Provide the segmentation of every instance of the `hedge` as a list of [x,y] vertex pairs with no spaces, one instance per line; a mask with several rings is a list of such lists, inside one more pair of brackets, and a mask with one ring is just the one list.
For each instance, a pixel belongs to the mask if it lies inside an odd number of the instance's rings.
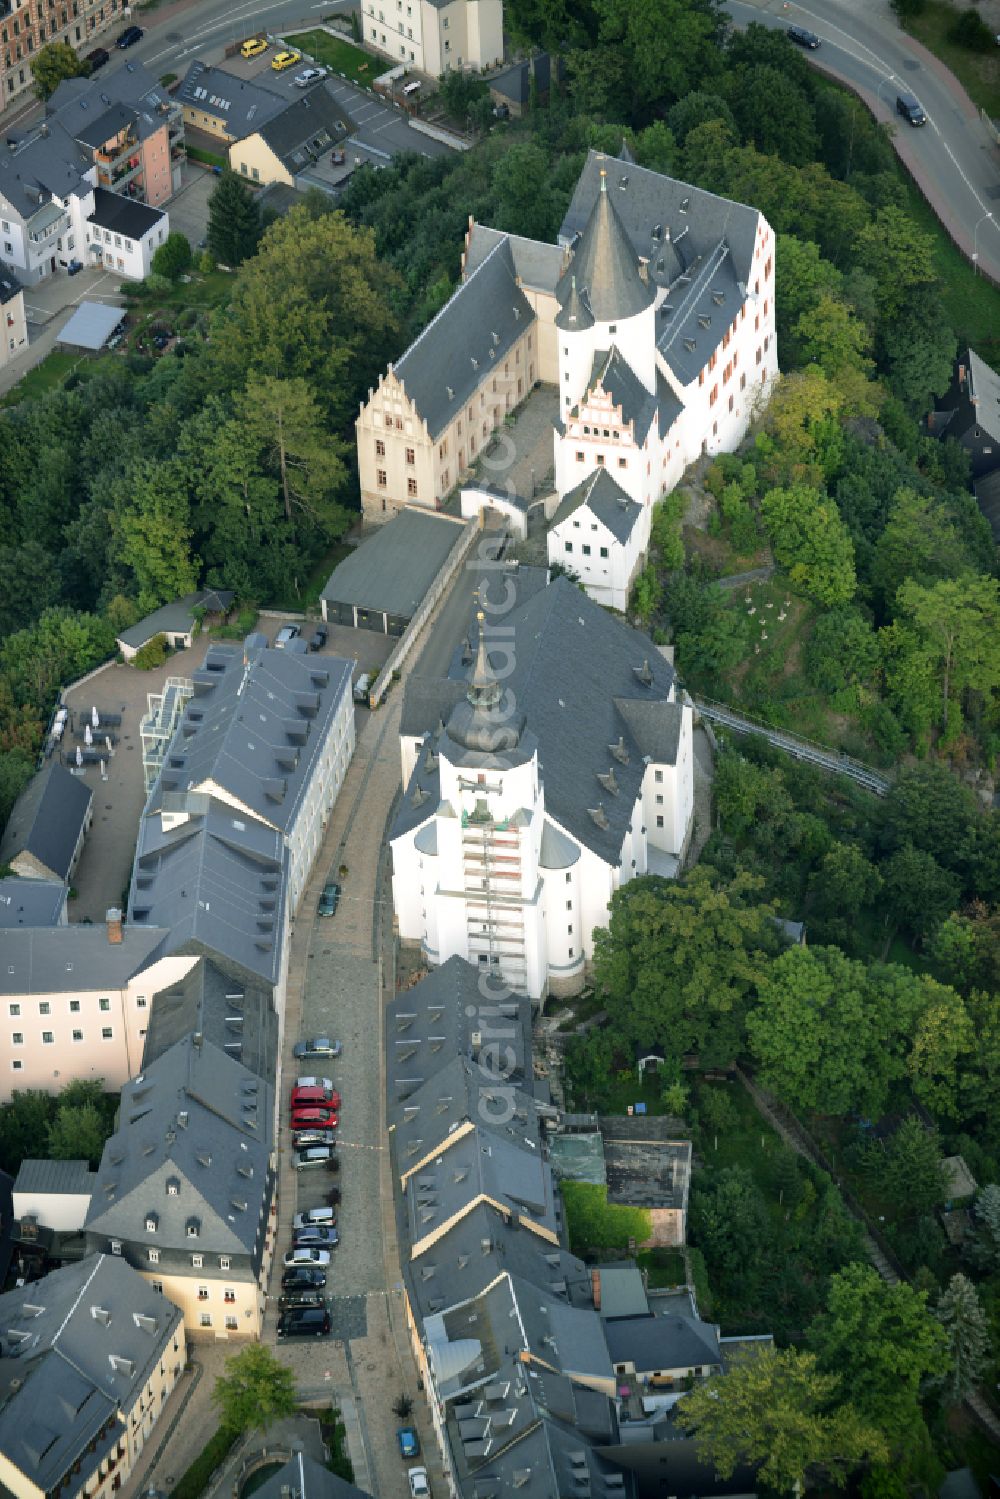
[[217,1431],[171,1491],[172,1499],[200,1499],[212,1475],[229,1454],[241,1434],[238,1430],[223,1427]]

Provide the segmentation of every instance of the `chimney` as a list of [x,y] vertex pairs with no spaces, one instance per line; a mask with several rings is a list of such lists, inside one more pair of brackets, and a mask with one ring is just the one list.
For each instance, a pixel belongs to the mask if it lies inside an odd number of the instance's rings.
[[594,1267],[591,1271],[592,1297],[595,1311],[600,1311],[601,1305],[601,1283],[600,1270]]
[[110,945],[120,945],[123,941],[122,912],[118,907],[107,908],[106,915],[106,921],[107,939]]
[[966,377],[966,368],[964,364],[959,364],[958,369],[958,385],[960,390],[964,388]]

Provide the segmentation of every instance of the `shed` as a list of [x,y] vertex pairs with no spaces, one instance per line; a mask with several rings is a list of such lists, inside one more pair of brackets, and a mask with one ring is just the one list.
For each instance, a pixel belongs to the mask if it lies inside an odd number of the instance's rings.
[[226,615],[232,604],[235,595],[229,590],[201,589],[162,606],[134,625],[122,631],[116,638],[123,657],[129,662],[141,648],[159,635],[164,635],[172,648],[181,649],[191,647],[196,631],[196,618],[200,613]]
[[463,532],[464,524],[454,518],[406,507],[393,520],[381,526],[335,568],[321,594],[324,620],[397,636],[402,635]]
[[86,784],[58,763],[52,762],[33,778],[14,805],[0,847],[0,864],[9,865],[15,874],[28,879],[52,880],[68,883],[77,864],[92,817],[93,792]]
[[69,318],[57,338],[57,343],[93,351],[101,349],[117,328],[125,313],[120,306],[84,301]]

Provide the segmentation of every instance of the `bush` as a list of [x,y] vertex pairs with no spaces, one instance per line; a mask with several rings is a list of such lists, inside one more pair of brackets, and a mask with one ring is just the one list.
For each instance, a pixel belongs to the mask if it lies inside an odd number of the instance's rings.
[[152,269],[155,276],[164,278],[169,282],[175,281],[190,268],[192,257],[191,247],[186,235],[179,231],[172,231],[164,242],[156,251],[152,260]]
[[215,1433],[172,1490],[172,1499],[200,1499],[212,1475],[229,1454],[239,1435],[238,1431],[222,1426]]
[[204,274],[211,273],[216,267],[216,262],[210,251],[206,249],[199,253],[197,265],[198,270]]
[[160,666],[164,663],[167,657],[168,649],[166,636],[162,633],[154,637],[139,649],[129,663],[138,670],[150,670]]
[[694,1287],[698,1311],[701,1319],[708,1319],[712,1316],[713,1303],[704,1256],[699,1248],[688,1248],[688,1260]]
[[990,51],[994,46],[994,35],[990,28],[975,11],[970,9],[959,14],[949,27],[948,36],[950,40],[975,51]]

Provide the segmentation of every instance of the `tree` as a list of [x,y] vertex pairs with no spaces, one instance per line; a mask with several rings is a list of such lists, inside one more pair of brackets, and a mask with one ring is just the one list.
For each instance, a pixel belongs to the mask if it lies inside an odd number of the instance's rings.
[[[775,313],[779,347],[784,348],[793,328],[825,297],[836,298],[840,296],[844,279],[842,273],[830,262],[822,257],[818,246],[812,241],[804,240],[789,234],[779,234],[776,243],[775,272]],[[807,362],[796,355],[795,364]]]
[[712,120],[722,120],[735,134],[736,124],[730,105],[718,94],[700,90],[695,90],[682,97],[667,113],[667,124],[679,145],[683,145],[689,133],[698,126]]
[[761,508],[777,561],[788,571],[791,582],[826,605],[844,604],[852,598],[856,587],[853,543],[834,502],[809,486],[797,484],[787,489],[774,489],[764,496]]
[[150,609],[189,593],[196,587],[199,563],[191,551],[191,522],[187,472],[178,459],[164,463],[145,458],[132,470],[127,480],[117,487],[117,503],[111,517],[116,559],[132,573],[144,608]]
[[886,608],[891,609],[900,586],[908,579],[927,585],[940,578],[953,577],[966,570],[967,558],[962,539],[944,506],[930,496],[917,494],[912,488],[903,487],[894,494],[885,528],[876,544],[871,570],[872,582],[882,595]]
[[848,605],[825,611],[817,618],[806,645],[805,662],[806,675],[810,683],[824,693],[831,695],[850,687],[867,686],[873,682],[880,662],[878,639],[869,621],[859,609]]
[[662,590],[655,569],[648,564],[636,577],[633,586],[630,604],[631,611],[642,624],[647,625],[659,606]]
[[878,302],[882,321],[888,324],[902,313],[911,296],[920,289],[933,286],[937,279],[934,261],[934,237],[923,230],[903,211],[895,207],[885,207],[858,234],[854,259],[859,266],[874,277],[878,290]]
[[749,1172],[741,1167],[728,1167],[710,1178],[708,1185],[701,1185],[691,1198],[691,1233],[711,1264],[730,1277],[745,1281],[759,1273],[761,1252],[769,1233],[766,1201]]
[[557,228],[562,207],[549,191],[550,171],[548,157],[539,145],[526,141],[515,144],[499,158],[493,168],[491,185],[496,205],[496,218],[498,226],[512,233],[538,239],[550,239]]
[[14,1090],[9,1103],[0,1108],[0,1168],[15,1177],[23,1159],[37,1156],[41,1142],[47,1138],[47,1130],[55,1108],[55,1101],[51,1095],[35,1090]]
[[989,1337],[986,1317],[974,1284],[963,1273],[955,1273],[937,1304],[936,1315],[944,1331],[945,1345],[949,1356],[942,1380],[948,1397],[957,1404],[976,1388],[985,1370],[989,1353]]
[[884,1438],[876,1427],[866,1424],[851,1404],[839,1402],[839,1377],[819,1371],[815,1354],[764,1347],[735,1360],[726,1374],[701,1382],[677,1405],[677,1421],[695,1437],[699,1458],[712,1465],[719,1476],[728,1480],[739,1464],[760,1465],[759,1477],[771,1490],[796,1493],[823,1481],[840,1485],[861,1462],[885,1461],[888,1454]]
[[873,1155],[871,1163],[876,1179],[877,1190],[901,1219],[912,1220],[937,1211],[944,1199],[944,1180],[939,1144],[936,1134],[928,1130],[916,1119],[907,1117],[893,1134],[884,1150]]
[[226,1361],[226,1373],[217,1379],[212,1394],[213,1403],[219,1408],[221,1424],[237,1433],[255,1429],[265,1429],[272,1422],[294,1414],[297,1406],[294,1372],[279,1361],[268,1346],[260,1344],[251,1344],[234,1357]]
[[887,370],[891,386],[900,398],[914,411],[924,411],[931,403],[931,396],[945,394],[951,380],[958,341],[941,297],[935,287],[919,287],[912,292],[905,306],[890,318],[886,317],[880,324],[877,345],[880,365]]
[[942,705],[942,727],[947,731],[951,696],[969,689],[985,692],[1000,686],[1000,582],[990,576],[967,576],[960,578],[945,578],[927,588],[908,580],[898,591],[897,600],[902,613],[909,618],[936,664],[939,675]]
[[824,856],[815,874],[810,879],[810,892],[812,900],[818,909],[829,917],[838,917],[850,921],[855,919],[863,908],[874,903],[882,887],[882,879],[875,865],[867,859],[858,845],[851,843],[836,843]]
[[32,59],[31,69],[37,96],[43,101],[48,99],[63,80],[80,76],[88,76],[91,70],[88,62],[77,54],[68,42],[54,41],[43,44],[35,53]]
[[209,215],[207,235],[208,249],[218,262],[234,268],[256,252],[262,233],[259,209],[251,189],[230,168],[224,168],[221,176],[209,199]]
[[190,243],[186,235],[179,231],[172,231],[162,245],[156,250],[151,263],[151,268],[154,274],[161,275],[172,281],[176,281],[191,265],[192,255]]
[[941,867],[933,855],[907,844],[891,856],[881,867],[886,908],[896,923],[918,939],[930,937],[941,923],[958,905],[961,887],[957,877]]
[[901,24],[922,14],[925,8],[926,0],[890,0],[890,7],[895,13]]
[[719,46],[723,30],[723,17],[717,0],[593,0],[599,23],[598,38],[602,48],[621,55],[631,89],[634,117],[647,118],[661,102],[680,99],[719,70]]
[[336,500],[345,481],[345,444],[325,431],[321,412],[305,379],[252,375],[238,406],[249,441],[254,442],[278,480],[286,519],[294,528],[295,516],[304,515],[320,526],[327,540],[335,540],[346,530],[351,518]]
[[803,166],[816,158],[818,140],[811,103],[805,92],[786,71],[765,62],[737,67],[731,75],[727,93],[737,127],[744,140],[750,140],[760,152],[776,155],[795,166]]
[[960,1076],[964,1059],[976,1055],[976,1036],[972,1019],[963,1001],[954,989],[925,976],[921,980],[929,1001],[918,1021],[908,1062],[908,1068],[917,1097],[939,1117],[961,1117]]
[[890,852],[909,844],[931,854],[945,867],[954,868],[961,851],[971,837],[975,824],[975,802],[971,793],[946,766],[933,762],[903,769],[892,785],[880,808],[878,831],[880,849]]
[[791,374],[782,380],[772,395],[767,414],[767,435],[774,441],[772,446],[763,445],[763,438],[758,438],[758,447],[767,461],[768,469],[775,479],[797,481],[796,490],[804,488],[811,501],[806,507],[808,513],[821,501],[815,486],[834,474],[841,464],[844,446],[840,418],[844,402],[842,393],[819,366],[811,364],[800,372]]
[[832,381],[852,372],[867,380],[875,368],[870,357],[872,341],[869,330],[846,302],[825,292],[810,310],[802,314],[791,330],[798,360],[802,364],[814,361]]
[[685,555],[681,529],[686,503],[684,492],[676,488],[653,507],[650,530],[650,544],[658,555],[660,566],[667,571],[674,571],[684,566]]
[[109,1131],[104,1118],[94,1102],[76,1104],[60,1102],[53,1120],[47,1129],[48,1158],[64,1160],[87,1159],[93,1169],[97,1169]]
[[889,1286],[870,1264],[851,1263],[831,1278],[825,1311],[811,1323],[807,1337],[823,1371],[841,1377],[861,1418],[881,1430],[892,1450],[906,1449],[914,1442],[922,1425],[919,1397],[922,1381],[940,1369],[945,1357],[945,1337],[927,1306],[927,1292],[919,1292],[903,1281]]

